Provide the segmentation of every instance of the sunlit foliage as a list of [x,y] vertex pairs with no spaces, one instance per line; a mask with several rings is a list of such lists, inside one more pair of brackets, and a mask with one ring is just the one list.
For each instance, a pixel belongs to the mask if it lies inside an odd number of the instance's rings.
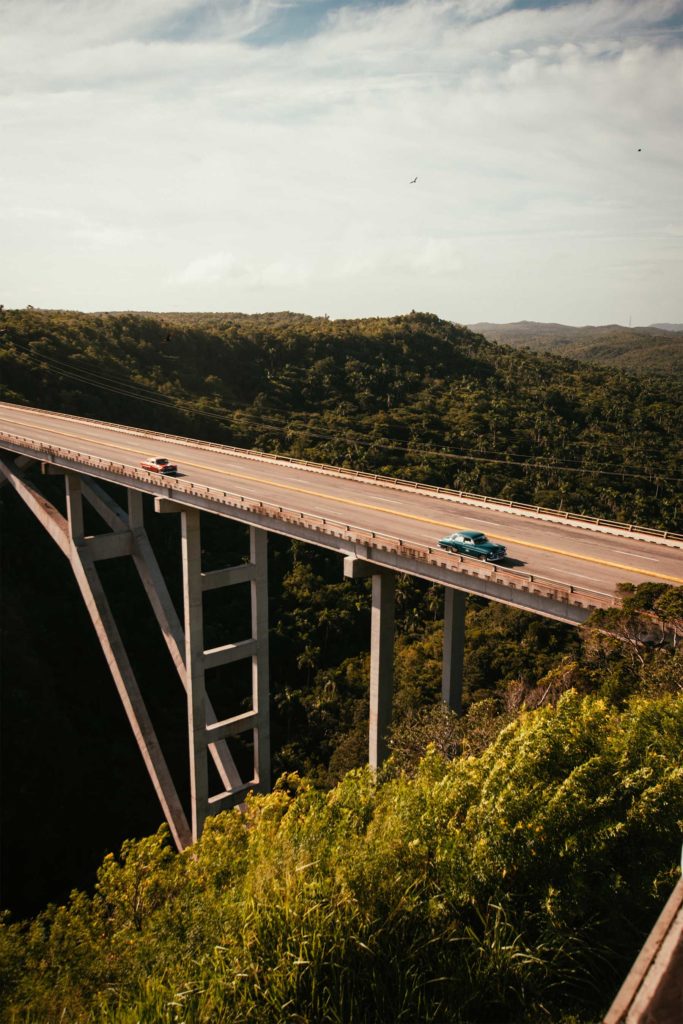
[[621,712],[599,699],[569,692],[554,706],[522,714],[480,755],[448,760],[431,750],[411,777],[401,774],[378,784],[367,771],[353,772],[327,794],[294,776],[283,777],[272,796],[251,800],[246,816],[236,811],[211,820],[200,843],[180,856],[170,853],[164,833],[124,845],[119,858],[105,857],[92,899],[75,893],[66,906],[51,908],[29,927],[11,926],[0,933],[5,1015],[44,1021],[287,1021],[558,1021],[570,1013],[585,1021],[610,997],[641,933],[674,883],[683,818],[682,698],[670,695],[658,699],[632,698]]

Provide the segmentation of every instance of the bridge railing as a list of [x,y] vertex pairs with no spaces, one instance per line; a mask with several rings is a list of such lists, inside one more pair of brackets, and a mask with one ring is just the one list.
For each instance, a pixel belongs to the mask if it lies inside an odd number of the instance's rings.
[[14,434],[0,431],[0,445],[3,441],[11,447],[35,452],[44,461],[63,460],[74,464],[77,469],[85,467],[116,477],[147,485],[156,484],[163,489],[165,497],[181,502],[184,496],[294,524],[357,545],[395,554],[422,563],[447,569],[464,576],[477,578],[572,605],[589,609],[614,606],[618,603],[613,595],[592,589],[568,584],[524,571],[481,562],[435,547],[404,540],[400,537],[360,527],[348,521],[342,521],[305,512],[275,503],[245,497],[237,492],[217,488],[170,476],[154,477],[147,471],[95,456],[83,454],[62,446],[48,445]]
[[[189,447],[199,446],[236,455],[240,457],[289,465],[311,471],[371,481],[377,484],[451,498],[479,505],[548,518],[561,522],[607,530],[617,530],[655,540],[683,542],[683,534],[571,512],[419,482],[297,458],[287,455],[258,451],[215,442],[201,441],[185,437],[117,424],[85,417],[77,417],[85,422],[101,425],[109,430],[150,438],[157,442],[160,438]],[[49,412],[49,415],[74,420],[69,414]],[[21,407],[33,412],[44,413],[44,410]]]

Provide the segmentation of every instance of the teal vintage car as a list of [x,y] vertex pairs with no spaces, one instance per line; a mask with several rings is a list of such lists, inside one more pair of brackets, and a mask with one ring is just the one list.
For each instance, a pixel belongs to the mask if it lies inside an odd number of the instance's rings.
[[492,542],[482,532],[470,530],[461,530],[439,540],[439,547],[460,554],[469,555],[490,562],[498,562],[506,558],[506,549],[503,545]]

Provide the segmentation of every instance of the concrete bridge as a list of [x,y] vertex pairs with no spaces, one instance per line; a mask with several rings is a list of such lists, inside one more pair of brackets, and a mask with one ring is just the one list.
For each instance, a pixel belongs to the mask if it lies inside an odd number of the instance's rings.
[[[67,557],[91,617],[150,776],[179,850],[198,838],[207,816],[240,803],[248,789],[270,789],[267,537],[271,532],[336,551],[343,558],[344,574],[350,578],[372,577],[369,764],[376,769],[387,754],[386,733],[391,719],[395,574],[406,573],[444,586],[445,608],[442,697],[451,708],[461,710],[466,594],[471,593],[578,626],[596,608],[614,606],[618,582],[654,580],[683,586],[683,536],[475,495],[55,413],[0,403],[0,478],[11,485]],[[191,814],[188,820],[159,744],[101,582],[97,562],[126,557],[133,559],[186,694],[190,753]],[[251,596],[251,638],[207,649],[204,642],[203,595],[208,591],[248,582]],[[155,513],[180,516],[183,581],[183,618],[178,617],[146,532],[143,495],[152,497]],[[250,531],[250,561],[208,572],[201,567],[201,512],[240,522]],[[244,659],[251,662],[252,699],[249,711],[219,720],[206,692],[206,672]],[[437,539],[459,528],[480,529],[508,546],[508,564],[496,566],[440,550]],[[253,771],[248,779],[237,768],[227,740],[247,732],[253,737]],[[65,516],[43,496],[35,470],[65,478]],[[161,477],[141,468],[141,462],[153,454],[178,463],[178,475]],[[94,509],[107,529],[97,534],[86,534],[85,505]],[[216,767],[222,790],[209,792],[209,756]],[[125,501],[120,505],[103,483],[125,488]]]

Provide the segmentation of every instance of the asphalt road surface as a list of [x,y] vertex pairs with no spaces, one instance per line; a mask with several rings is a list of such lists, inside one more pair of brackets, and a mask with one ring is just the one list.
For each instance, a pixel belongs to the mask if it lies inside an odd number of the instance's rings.
[[508,548],[507,565],[569,585],[612,595],[619,582],[628,581],[638,584],[648,580],[683,585],[683,543],[672,546],[611,532],[599,532],[567,523],[526,516],[501,507],[477,507],[452,497],[388,487],[370,480],[362,480],[241,455],[197,442],[183,442],[158,435],[158,439],[136,434],[131,428],[115,430],[109,425],[0,403],[0,431],[11,432],[32,440],[75,450],[82,454],[104,458],[131,469],[139,469],[141,461],[152,456],[163,456],[176,463],[183,480],[238,493],[246,498],[275,503],[295,511],[329,518],[361,530],[373,530],[404,541],[436,546],[440,537],[459,529],[477,529]]

